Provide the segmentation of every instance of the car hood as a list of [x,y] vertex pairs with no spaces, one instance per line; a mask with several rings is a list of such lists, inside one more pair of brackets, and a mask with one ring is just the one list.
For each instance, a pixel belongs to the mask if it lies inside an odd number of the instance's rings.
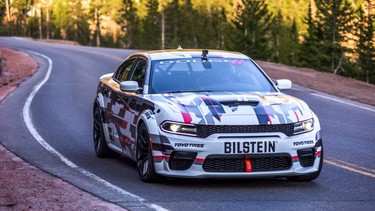
[[203,124],[226,124],[237,125],[250,124],[254,125],[259,124],[283,124],[297,122],[312,118],[312,113],[306,103],[299,99],[278,92],[274,93],[258,93],[230,92],[205,92],[203,93],[173,93],[149,95],[147,98],[160,106],[162,112],[173,112],[174,119],[169,120],[181,121],[186,123]]

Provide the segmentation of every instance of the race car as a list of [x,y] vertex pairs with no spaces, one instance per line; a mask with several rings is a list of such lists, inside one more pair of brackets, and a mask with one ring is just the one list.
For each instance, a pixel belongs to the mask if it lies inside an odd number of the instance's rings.
[[167,177],[194,178],[262,178],[266,177],[283,178],[293,181],[310,181],[316,179],[321,172],[323,161],[323,145],[320,133],[320,124],[317,116],[304,101],[282,93],[280,90],[290,89],[292,85],[290,80],[283,79],[273,82],[253,60],[241,53],[215,50],[196,50],[179,49],[175,50],[149,51],[135,53],[126,58],[114,72],[102,76],[99,82],[93,108],[93,138],[96,155],[101,158],[123,155],[135,161],[140,178],[145,182],[155,182]]

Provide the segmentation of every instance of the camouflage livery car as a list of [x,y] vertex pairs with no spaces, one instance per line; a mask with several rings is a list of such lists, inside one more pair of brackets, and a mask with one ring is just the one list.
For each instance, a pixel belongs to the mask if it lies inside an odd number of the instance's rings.
[[243,54],[232,52],[212,50],[171,50],[169,51],[155,51],[135,53],[126,58],[114,73],[103,75],[100,79],[93,108],[94,122],[93,126],[95,151],[98,157],[105,157],[123,155],[135,161],[141,179],[146,182],[153,182],[165,177],[201,178],[240,177],[244,178],[267,177],[283,177],[293,181],[310,181],[318,177],[322,168],[323,158],[323,151],[319,119],[302,100],[283,94],[279,90],[288,89],[292,86],[290,80],[277,80],[274,84],[255,62]]

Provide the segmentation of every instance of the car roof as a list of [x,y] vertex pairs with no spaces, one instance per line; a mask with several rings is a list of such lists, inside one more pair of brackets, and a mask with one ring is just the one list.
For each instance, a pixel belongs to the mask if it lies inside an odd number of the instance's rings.
[[[152,60],[156,60],[177,59],[200,58],[202,57],[202,53],[203,49],[173,49],[169,50],[162,50],[150,51],[138,52],[130,56],[141,55],[148,58]],[[218,50],[206,50],[208,51],[207,58],[229,58],[244,59],[248,59],[250,58],[245,55],[237,52]]]

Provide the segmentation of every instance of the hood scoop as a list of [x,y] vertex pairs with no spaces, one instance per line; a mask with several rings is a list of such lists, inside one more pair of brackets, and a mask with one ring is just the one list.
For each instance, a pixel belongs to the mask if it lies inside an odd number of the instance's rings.
[[231,107],[244,106],[250,106],[254,107],[258,106],[259,102],[260,101],[220,101],[221,104]]

